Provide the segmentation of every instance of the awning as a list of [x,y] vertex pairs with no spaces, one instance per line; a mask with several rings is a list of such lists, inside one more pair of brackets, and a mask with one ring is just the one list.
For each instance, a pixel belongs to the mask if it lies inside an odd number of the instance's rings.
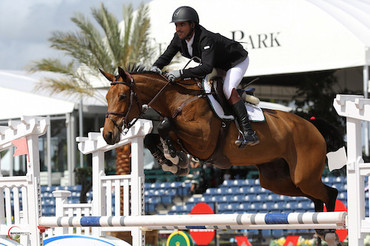
[[19,118],[22,116],[35,116],[56,115],[69,113],[73,111],[74,107],[74,103],[53,98],[36,95],[29,93],[11,89],[0,87],[0,103],[2,106],[0,112],[0,120],[6,119]]
[[[292,73],[333,69],[370,65],[370,2],[358,0],[234,0],[230,1],[212,0],[154,0],[149,3],[151,20],[151,39],[162,53],[172,38],[175,31],[174,24],[169,23],[175,9],[180,6],[187,5],[195,8],[200,17],[200,24],[214,32],[218,32],[227,37],[241,42],[250,54],[250,64],[246,76]],[[178,64],[174,63],[173,68],[182,68],[186,62]]]

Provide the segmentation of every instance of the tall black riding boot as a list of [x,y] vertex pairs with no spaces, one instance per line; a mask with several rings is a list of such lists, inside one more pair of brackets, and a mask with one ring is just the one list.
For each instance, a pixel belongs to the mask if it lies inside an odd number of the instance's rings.
[[232,106],[239,125],[240,130],[242,135],[242,141],[236,141],[236,144],[240,145],[239,146],[239,148],[243,148],[247,145],[251,146],[255,145],[259,143],[259,140],[257,135],[255,131],[251,128],[250,123],[248,118],[248,114],[243,101],[239,100],[234,104]]

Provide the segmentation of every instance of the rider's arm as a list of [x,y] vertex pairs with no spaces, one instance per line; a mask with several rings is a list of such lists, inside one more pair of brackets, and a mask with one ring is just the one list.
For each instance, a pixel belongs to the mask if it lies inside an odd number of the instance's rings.
[[164,53],[161,55],[153,65],[161,69],[165,66],[167,65],[171,62],[173,58],[176,54],[178,52],[181,50],[181,42],[176,33],[175,33],[174,37],[171,42],[168,46]]
[[201,57],[201,63],[200,65],[193,68],[185,69],[184,69],[181,77],[184,78],[192,78],[196,77],[200,78],[203,77],[212,72],[212,70],[214,67],[215,51],[216,47],[214,40],[211,38],[204,38],[204,39],[200,41]]

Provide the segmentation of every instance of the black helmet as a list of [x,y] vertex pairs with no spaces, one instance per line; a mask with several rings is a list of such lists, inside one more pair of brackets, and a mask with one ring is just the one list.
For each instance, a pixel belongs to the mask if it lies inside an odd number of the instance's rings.
[[175,10],[172,16],[172,20],[171,23],[181,22],[190,21],[194,22],[198,24],[199,22],[199,17],[197,13],[192,7],[186,6],[181,6]]

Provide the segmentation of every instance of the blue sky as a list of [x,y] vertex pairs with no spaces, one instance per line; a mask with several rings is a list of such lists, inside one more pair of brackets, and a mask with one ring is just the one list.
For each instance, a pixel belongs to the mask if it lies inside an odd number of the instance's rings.
[[87,16],[92,19],[91,12],[91,7],[99,7],[101,1],[118,19],[122,20],[122,5],[131,3],[136,9],[141,2],[147,3],[151,0],[136,1],[132,0],[34,0],[0,0],[0,70],[22,70],[34,60],[52,57],[62,58],[63,54],[49,47],[48,39],[53,31],[71,31],[75,29],[74,24],[69,20],[76,12],[83,13]]

